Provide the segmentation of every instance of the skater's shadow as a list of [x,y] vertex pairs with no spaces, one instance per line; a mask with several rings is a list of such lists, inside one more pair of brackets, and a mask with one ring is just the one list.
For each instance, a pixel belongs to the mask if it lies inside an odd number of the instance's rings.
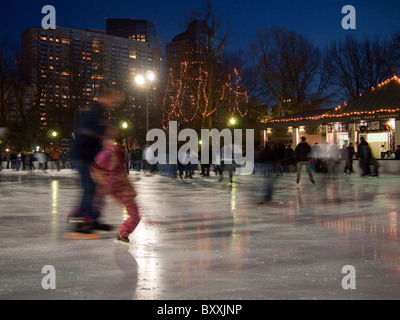
[[119,268],[123,273],[122,277],[119,280],[115,287],[117,291],[114,294],[112,299],[117,299],[128,300],[132,299],[135,295],[137,287],[138,279],[138,264],[136,260],[133,255],[129,251],[127,246],[121,245],[117,245],[114,250],[115,262]]

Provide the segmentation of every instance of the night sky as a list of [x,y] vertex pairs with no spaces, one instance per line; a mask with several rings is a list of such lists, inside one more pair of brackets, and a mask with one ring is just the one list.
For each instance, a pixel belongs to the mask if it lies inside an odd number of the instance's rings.
[[[352,34],[360,38],[376,36],[389,36],[395,31],[400,31],[400,0],[390,0],[374,1],[368,0],[357,1],[351,0],[283,0],[277,1],[257,0],[213,0],[212,5],[222,18],[224,23],[230,23],[232,31],[230,50],[245,49],[249,42],[254,36],[256,30],[274,26],[283,26],[296,31],[308,37],[315,45],[322,47],[331,41],[343,39],[347,34]],[[7,37],[19,42],[21,32],[30,27],[40,27],[43,16],[41,10],[44,5],[51,4],[56,8],[56,25],[80,29],[92,28],[105,30],[105,17],[146,19],[155,22],[158,34],[163,40],[164,44],[169,41],[177,34],[183,31],[182,25],[191,10],[203,7],[203,0],[144,0],[140,1],[104,0],[91,1],[87,0],[76,1],[46,0],[47,1],[24,0],[2,2],[0,9],[0,39]],[[344,16],[341,12],[343,5],[353,4],[357,11],[357,30],[342,30],[341,21]]]

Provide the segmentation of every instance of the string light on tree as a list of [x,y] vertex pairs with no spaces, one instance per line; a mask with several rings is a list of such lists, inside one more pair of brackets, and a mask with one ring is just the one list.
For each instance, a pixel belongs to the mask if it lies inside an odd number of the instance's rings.
[[209,92],[214,89],[208,82],[210,75],[204,68],[200,66],[194,76],[190,76],[188,71],[189,67],[189,62],[182,62],[180,69],[179,76],[175,78],[171,69],[168,78],[167,87],[164,94],[162,107],[164,111],[163,120],[163,127],[166,131],[170,120],[176,120],[186,123],[191,123],[196,119],[206,119],[211,117],[219,110],[226,107],[232,118],[236,113],[243,117],[247,115],[247,107],[249,100],[247,92],[241,88],[240,83],[241,78],[237,69],[234,69],[232,73],[227,76],[227,80],[222,84],[219,91],[214,90],[213,95]]

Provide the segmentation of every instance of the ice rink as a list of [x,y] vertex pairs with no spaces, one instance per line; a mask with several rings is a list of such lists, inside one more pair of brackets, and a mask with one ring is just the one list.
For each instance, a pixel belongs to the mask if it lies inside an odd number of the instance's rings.
[[[232,186],[225,175],[225,181],[219,182],[216,176],[180,180],[158,175],[147,175],[131,171],[130,178],[136,187],[142,219],[128,246],[113,242],[116,231],[102,234],[101,240],[84,241],[64,239],[67,230],[66,216],[77,203],[80,192],[77,173],[68,169],[59,171],[18,172],[9,170],[0,171],[0,299],[195,299],[384,299],[399,299],[400,295],[400,176],[382,175],[378,178],[362,178],[358,176],[340,176],[336,179],[327,179],[326,175],[315,174],[316,185],[312,185],[304,173],[298,186],[294,174],[285,174],[276,180],[272,201],[262,205],[264,177],[258,174],[254,176],[235,176]],[[124,212],[112,199],[108,198],[103,217],[103,221],[118,227],[124,219]],[[56,274],[56,289],[43,290],[42,285],[42,268],[47,265],[55,266]],[[343,290],[342,279],[347,275],[341,272],[345,265],[352,265],[356,270],[355,289]]]

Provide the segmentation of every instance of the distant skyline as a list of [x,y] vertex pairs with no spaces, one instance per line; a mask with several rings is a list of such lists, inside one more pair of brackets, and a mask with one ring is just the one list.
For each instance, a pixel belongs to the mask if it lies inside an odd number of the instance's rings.
[[[367,37],[388,37],[393,33],[400,30],[400,1],[396,0],[371,1],[337,0],[308,0],[302,1],[288,0],[284,1],[248,0],[215,0],[211,2],[215,12],[221,17],[224,25],[230,24],[232,33],[228,50],[233,51],[241,49],[246,51],[249,41],[254,39],[255,31],[275,26],[281,26],[297,32],[307,37],[317,46],[322,48],[334,40],[341,40],[347,35],[353,35],[360,39]],[[60,26],[84,30],[90,28],[105,30],[105,18],[126,18],[145,19],[155,22],[158,36],[162,38],[164,47],[177,34],[184,31],[183,25],[191,10],[202,9],[204,1],[192,0],[173,0],[169,1],[159,0],[135,1],[77,0],[67,1],[53,0],[47,1],[23,0],[3,3],[0,14],[0,39],[9,38],[19,43],[21,32],[30,27],[40,27],[43,16],[41,10],[44,5],[53,5],[56,9],[56,23]],[[341,13],[342,7],[350,4],[356,8],[357,16],[357,30],[344,30],[341,26],[341,20],[345,16]]]

